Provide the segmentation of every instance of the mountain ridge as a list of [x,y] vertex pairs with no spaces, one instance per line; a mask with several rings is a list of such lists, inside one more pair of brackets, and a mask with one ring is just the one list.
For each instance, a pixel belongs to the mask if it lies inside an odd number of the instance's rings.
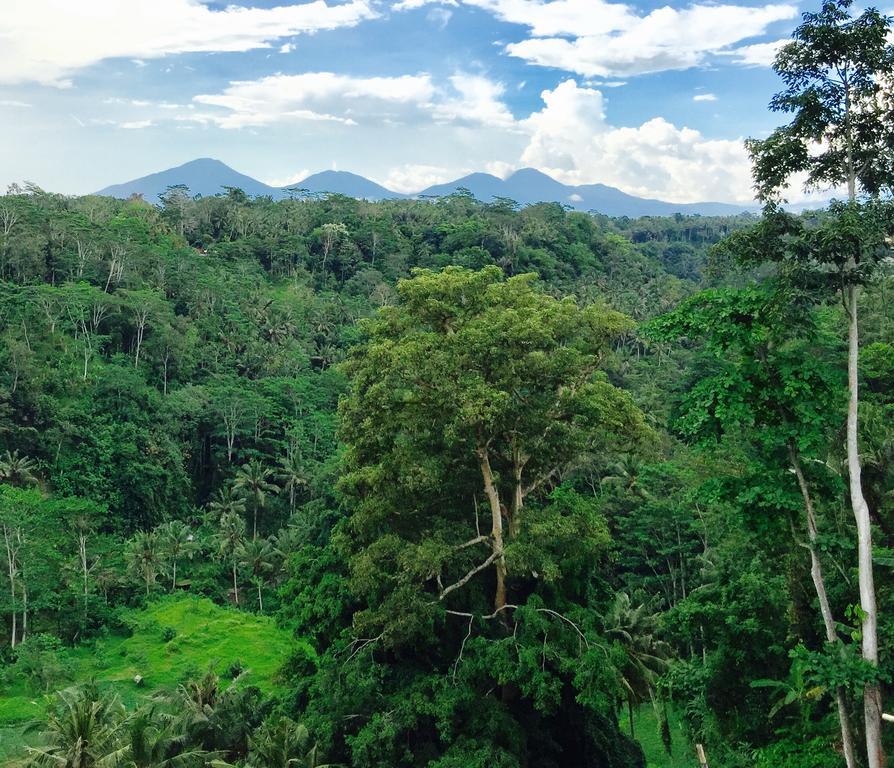
[[239,172],[219,160],[212,158],[198,158],[184,164],[101,189],[95,194],[123,198],[136,194],[155,204],[168,187],[183,184],[194,194],[208,196],[221,193],[228,187],[238,187],[251,196],[269,196],[275,199],[283,199],[301,190],[314,194],[334,193],[369,200],[422,198],[448,195],[465,188],[478,199],[487,202],[497,198],[509,198],[522,205],[544,202],[558,202],[580,211],[594,211],[610,216],[665,216],[677,213],[708,215],[732,215],[756,209],[752,206],[717,202],[677,203],[635,196],[605,184],[567,185],[534,168],[520,168],[504,179],[484,172],[472,173],[452,181],[431,186],[412,194],[398,193],[360,175],[345,171],[324,171],[310,175],[301,181],[284,187],[271,186]]

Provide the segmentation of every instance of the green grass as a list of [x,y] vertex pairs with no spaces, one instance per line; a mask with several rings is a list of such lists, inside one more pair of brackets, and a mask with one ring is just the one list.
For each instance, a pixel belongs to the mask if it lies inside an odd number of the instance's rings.
[[[645,754],[647,768],[692,768],[698,764],[693,747],[685,737],[681,724],[673,709],[669,707],[668,715],[671,737],[671,755],[667,754],[659,733],[657,717],[651,704],[643,704],[635,711],[634,724],[636,739],[640,744]],[[619,726],[625,734],[629,734],[629,721],[625,711],[620,720]]]
[[[296,643],[287,632],[277,627],[273,619],[219,606],[204,598],[178,596],[159,600],[130,618],[135,630],[130,638],[113,637],[96,641],[90,645],[78,647],[73,654],[79,669],[78,679],[94,678],[101,683],[117,683],[125,690],[131,689],[138,693],[173,687],[186,678],[204,672],[210,664],[221,675],[234,662],[240,662],[246,671],[242,680],[271,693],[276,687],[275,675]],[[139,689],[134,682],[135,675],[143,676],[143,685]],[[164,640],[165,629],[175,633],[173,639]]]
[[[60,687],[94,679],[100,687],[113,689],[129,707],[145,696],[172,689],[188,678],[203,674],[210,665],[222,676],[235,661],[245,670],[239,681],[239,685],[254,685],[268,693],[277,693],[276,674],[290,653],[299,643],[271,618],[219,606],[204,598],[178,595],[160,599],[142,610],[132,612],[126,617],[133,630],[130,636],[109,636],[76,647],[68,652],[70,673]],[[0,767],[11,758],[22,754],[24,743],[22,732],[25,723],[39,717],[45,708],[45,697],[32,691],[25,681],[13,681],[0,691]],[[133,682],[136,675],[143,677],[142,686]],[[165,641],[165,630],[174,637]]]

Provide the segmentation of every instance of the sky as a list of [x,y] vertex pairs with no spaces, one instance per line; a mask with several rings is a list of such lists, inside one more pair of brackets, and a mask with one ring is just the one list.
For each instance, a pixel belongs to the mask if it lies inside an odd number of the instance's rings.
[[82,194],[202,157],[214,157],[259,180],[281,187],[326,169],[350,170],[401,192],[411,192],[479,170],[504,177],[517,168],[534,167],[566,183],[604,183],[636,195],[678,202],[747,202],[753,198],[743,138],[764,136],[785,118],[768,112],[767,103],[780,83],[770,67],[775,52],[811,5],[782,2],[625,3],[608,0],[243,0],[223,4],[205,0],[2,0],[0,19],[0,187],[26,179],[54,192]]

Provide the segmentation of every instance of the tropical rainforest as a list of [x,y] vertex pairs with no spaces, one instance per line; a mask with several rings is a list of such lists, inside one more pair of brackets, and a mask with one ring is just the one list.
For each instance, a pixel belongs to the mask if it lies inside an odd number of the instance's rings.
[[[775,62],[783,87],[770,104],[784,122],[765,138],[748,141],[762,215],[620,219],[461,193],[434,199],[373,202],[294,190],[290,200],[250,198],[237,188],[206,198],[173,186],[158,205],[13,186],[0,202],[0,765],[69,768],[316,767],[387,768],[630,768],[708,765],[719,768],[882,768],[894,737],[882,714],[892,691],[894,624],[894,211],[894,61],[890,20],[872,9],[854,14],[848,0],[831,0],[804,20]],[[841,198],[816,210],[793,214],[782,205],[792,179]]]

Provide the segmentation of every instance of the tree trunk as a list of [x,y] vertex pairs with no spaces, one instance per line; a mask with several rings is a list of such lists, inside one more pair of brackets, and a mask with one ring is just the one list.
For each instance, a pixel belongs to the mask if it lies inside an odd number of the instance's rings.
[[631,739],[635,739],[634,718],[634,712],[633,701],[632,696],[628,694],[627,698],[629,721],[630,733]]
[[27,640],[28,636],[28,611],[29,609],[27,585],[23,579],[22,584],[23,609],[22,611],[22,632],[21,637],[22,641]]
[[234,560],[232,567],[232,571],[234,592],[234,599],[237,606],[239,605],[239,597],[237,579],[237,568]]
[[494,562],[496,578],[496,584],[494,604],[494,611],[502,611],[506,605],[506,565],[502,555],[503,551],[503,532],[502,513],[498,490],[495,485],[492,469],[489,460],[487,448],[480,448],[478,452],[485,490],[488,499],[492,520],[491,543],[492,551],[497,557]]
[[520,464],[518,456],[516,454],[513,470],[513,479],[514,483],[513,496],[509,526],[509,535],[511,539],[517,538],[520,530],[521,517],[524,497],[522,485],[522,479],[523,465]]
[[[858,307],[859,287],[851,283],[846,290],[847,295],[846,306],[848,317],[848,381],[849,397],[846,440],[850,495],[857,528],[858,540],[858,566],[861,615],[862,658],[874,667],[878,667],[877,613],[872,560],[871,522],[868,505],[863,494],[858,439],[858,413],[859,403],[858,360],[859,348]],[[868,683],[864,688],[864,714],[868,764],[869,768],[884,768],[885,757],[881,742],[881,692],[877,683]]]
[[10,583],[11,595],[11,605],[12,613],[11,622],[10,645],[13,650],[16,646],[17,638],[17,616],[15,603],[16,601],[15,582],[16,568],[15,564],[16,558],[10,542],[9,530],[5,524],[3,525],[4,542],[6,547],[7,555],[8,574]]
[[[797,452],[791,445],[789,451],[792,467],[796,475],[804,503],[808,535],[808,545],[811,561],[811,575],[816,591],[828,643],[838,643],[838,635],[827,594],[817,546],[817,528],[815,511],[811,494],[803,472]],[[847,712],[845,688],[839,686],[836,690],[836,700],[842,740],[842,746],[846,762],[847,768],[856,768],[856,760],[853,739]]]
[[86,627],[88,609],[88,569],[86,543],[86,534],[80,533],[78,538],[79,556],[81,563],[83,582],[83,623]]
[[176,558],[173,558],[172,565],[172,581],[171,592],[175,591],[176,587],[177,579],[177,567]]
[[259,612],[263,614],[264,610],[263,611],[262,588],[262,584],[260,580],[258,580],[257,585],[258,596],[259,608]]

